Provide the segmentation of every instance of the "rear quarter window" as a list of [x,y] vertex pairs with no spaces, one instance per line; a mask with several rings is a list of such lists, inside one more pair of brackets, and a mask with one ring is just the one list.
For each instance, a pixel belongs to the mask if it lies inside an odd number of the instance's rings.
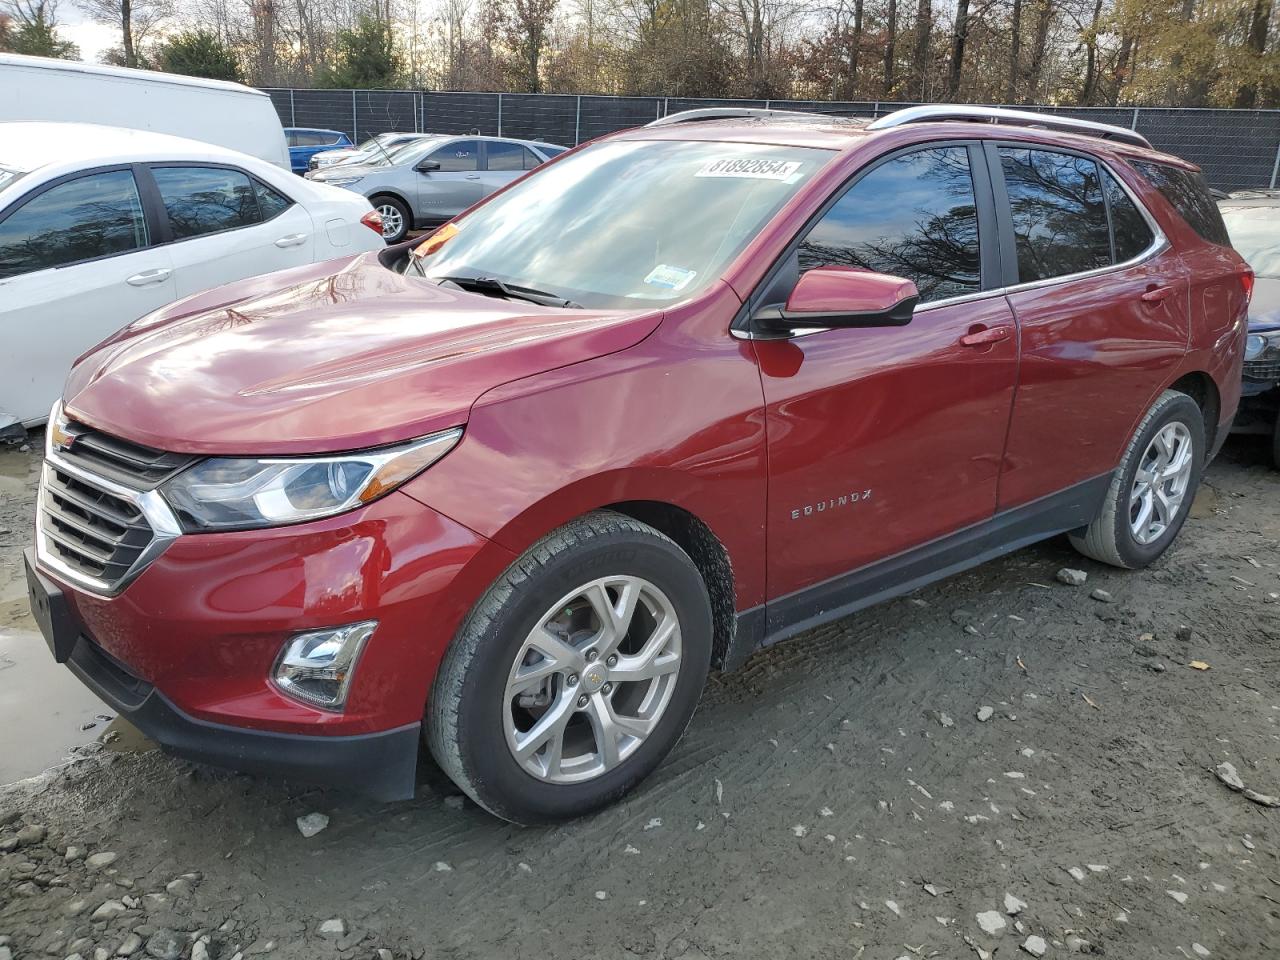
[[1134,168],[1164,196],[1198,235],[1208,242],[1229,247],[1231,243],[1220,212],[1201,173],[1148,161],[1131,161]]

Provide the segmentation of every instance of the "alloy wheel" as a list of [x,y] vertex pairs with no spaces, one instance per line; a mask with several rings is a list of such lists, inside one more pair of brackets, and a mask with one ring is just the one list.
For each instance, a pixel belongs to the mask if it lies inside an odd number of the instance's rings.
[[1140,461],[1131,490],[1129,504],[1130,530],[1135,540],[1143,546],[1152,543],[1168,530],[1182,508],[1188,489],[1194,461],[1194,447],[1190,431],[1181,421],[1173,421],[1161,428],[1150,442]]
[[392,240],[399,236],[404,226],[404,219],[398,208],[389,204],[383,204],[376,208],[381,218],[383,239]]
[[542,781],[561,784],[591,780],[617,767],[636,751],[657,726],[673,695],[681,664],[681,630],[673,605],[661,590],[648,580],[630,576],[613,576],[594,580],[565,595],[541,617],[524,641],[509,671],[502,711],[505,738],[514,758],[526,772]]

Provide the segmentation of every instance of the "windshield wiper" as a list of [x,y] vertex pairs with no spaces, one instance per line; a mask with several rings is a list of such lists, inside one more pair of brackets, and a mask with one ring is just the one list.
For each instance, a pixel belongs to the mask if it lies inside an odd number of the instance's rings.
[[450,283],[462,289],[488,293],[498,293],[506,298],[526,301],[541,305],[568,308],[582,308],[580,304],[545,291],[518,285],[509,284],[496,278],[481,276],[472,277],[462,276],[447,276],[434,279],[441,283]]

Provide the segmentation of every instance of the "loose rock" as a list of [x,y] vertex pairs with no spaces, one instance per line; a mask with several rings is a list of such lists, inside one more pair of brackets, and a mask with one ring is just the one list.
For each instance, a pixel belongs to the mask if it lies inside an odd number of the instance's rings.
[[1055,576],[1058,581],[1069,586],[1082,586],[1087,580],[1087,572],[1077,569],[1064,567],[1058,570]]
[[318,935],[327,939],[336,939],[346,935],[348,927],[345,920],[338,918],[323,921],[319,926],[317,930]]
[[1027,937],[1022,945],[1022,949],[1034,957],[1043,957],[1047,950],[1047,944],[1043,937],[1036,935],[1032,935]]
[[984,933],[994,937],[1002,934],[1007,926],[1005,918],[999,911],[992,910],[979,913],[976,916],[977,923]]
[[977,720],[980,722],[988,722],[994,714],[994,708],[985,705],[980,707],[977,713]]
[[181,955],[186,941],[172,931],[160,928],[148,940],[145,948],[147,955],[158,960],[177,960]]
[[118,855],[114,852],[101,852],[88,856],[85,860],[85,865],[87,869],[94,871],[104,869],[112,864],[118,859]]
[[1004,899],[1004,908],[1007,915],[1015,916],[1025,909],[1027,904],[1010,893],[1006,893]]
[[314,812],[296,819],[297,829],[306,838],[311,838],[329,826],[330,818],[326,815],[318,812]]

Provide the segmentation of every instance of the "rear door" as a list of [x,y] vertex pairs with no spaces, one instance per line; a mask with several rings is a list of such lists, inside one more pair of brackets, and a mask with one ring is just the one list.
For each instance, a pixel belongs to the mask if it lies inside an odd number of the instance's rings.
[[[942,143],[890,155],[863,172],[803,236],[797,249],[799,271],[834,263],[913,279],[921,301],[908,326],[817,331],[785,339],[752,341],[762,373],[768,439],[768,594],[770,624],[794,623],[848,599],[841,574],[922,545],[994,515],[1001,458],[1017,372],[1017,336],[1012,313],[1000,292],[993,206],[982,148],[972,143]],[[822,589],[798,593],[821,582]]]
[[1008,195],[1008,207],[1000,204],[1010,284],[1008,299],[1022,331],[1022,364],[1001,485],[1000,509],[1018,506],[1079,484],[1106,484],[1138,419],[1188,348],[1188,288],[1185,266],[1115,171],[1086,154],[1053,148],[1013,144],[989,144],[987,149],[998,192]]
[[484,153],[484,170],[481,178],[486,196],[516,179],[537,166],[540,161],[527,147],[513,142],[489,140],[482,142]]
[[451,140],[431,151],[422,160],[439,165],[432,169],[423,169],[423,162],[419,161],[417,182],[417,217],[428,224],[437,224],[453,218],[488,194],[482,180],[481,147],[478,139]]
[[309,212],[291,198],[235,167],[198,164],[154,164],[148,167],[161,208],[165,211],[168,247],[173,262],[178,297],[232,281],[312,262],[315,248],[314,228]]
[[123,166],[66,177],[38,187],[0,211],[0,401],[0,414],[11,414],[26,422],[43,418],[59,395],[73,360],[123,326],[176,298],[172,266],[167,249],[153,245],[152,228],[144,214],[145,205],[132,168]]

